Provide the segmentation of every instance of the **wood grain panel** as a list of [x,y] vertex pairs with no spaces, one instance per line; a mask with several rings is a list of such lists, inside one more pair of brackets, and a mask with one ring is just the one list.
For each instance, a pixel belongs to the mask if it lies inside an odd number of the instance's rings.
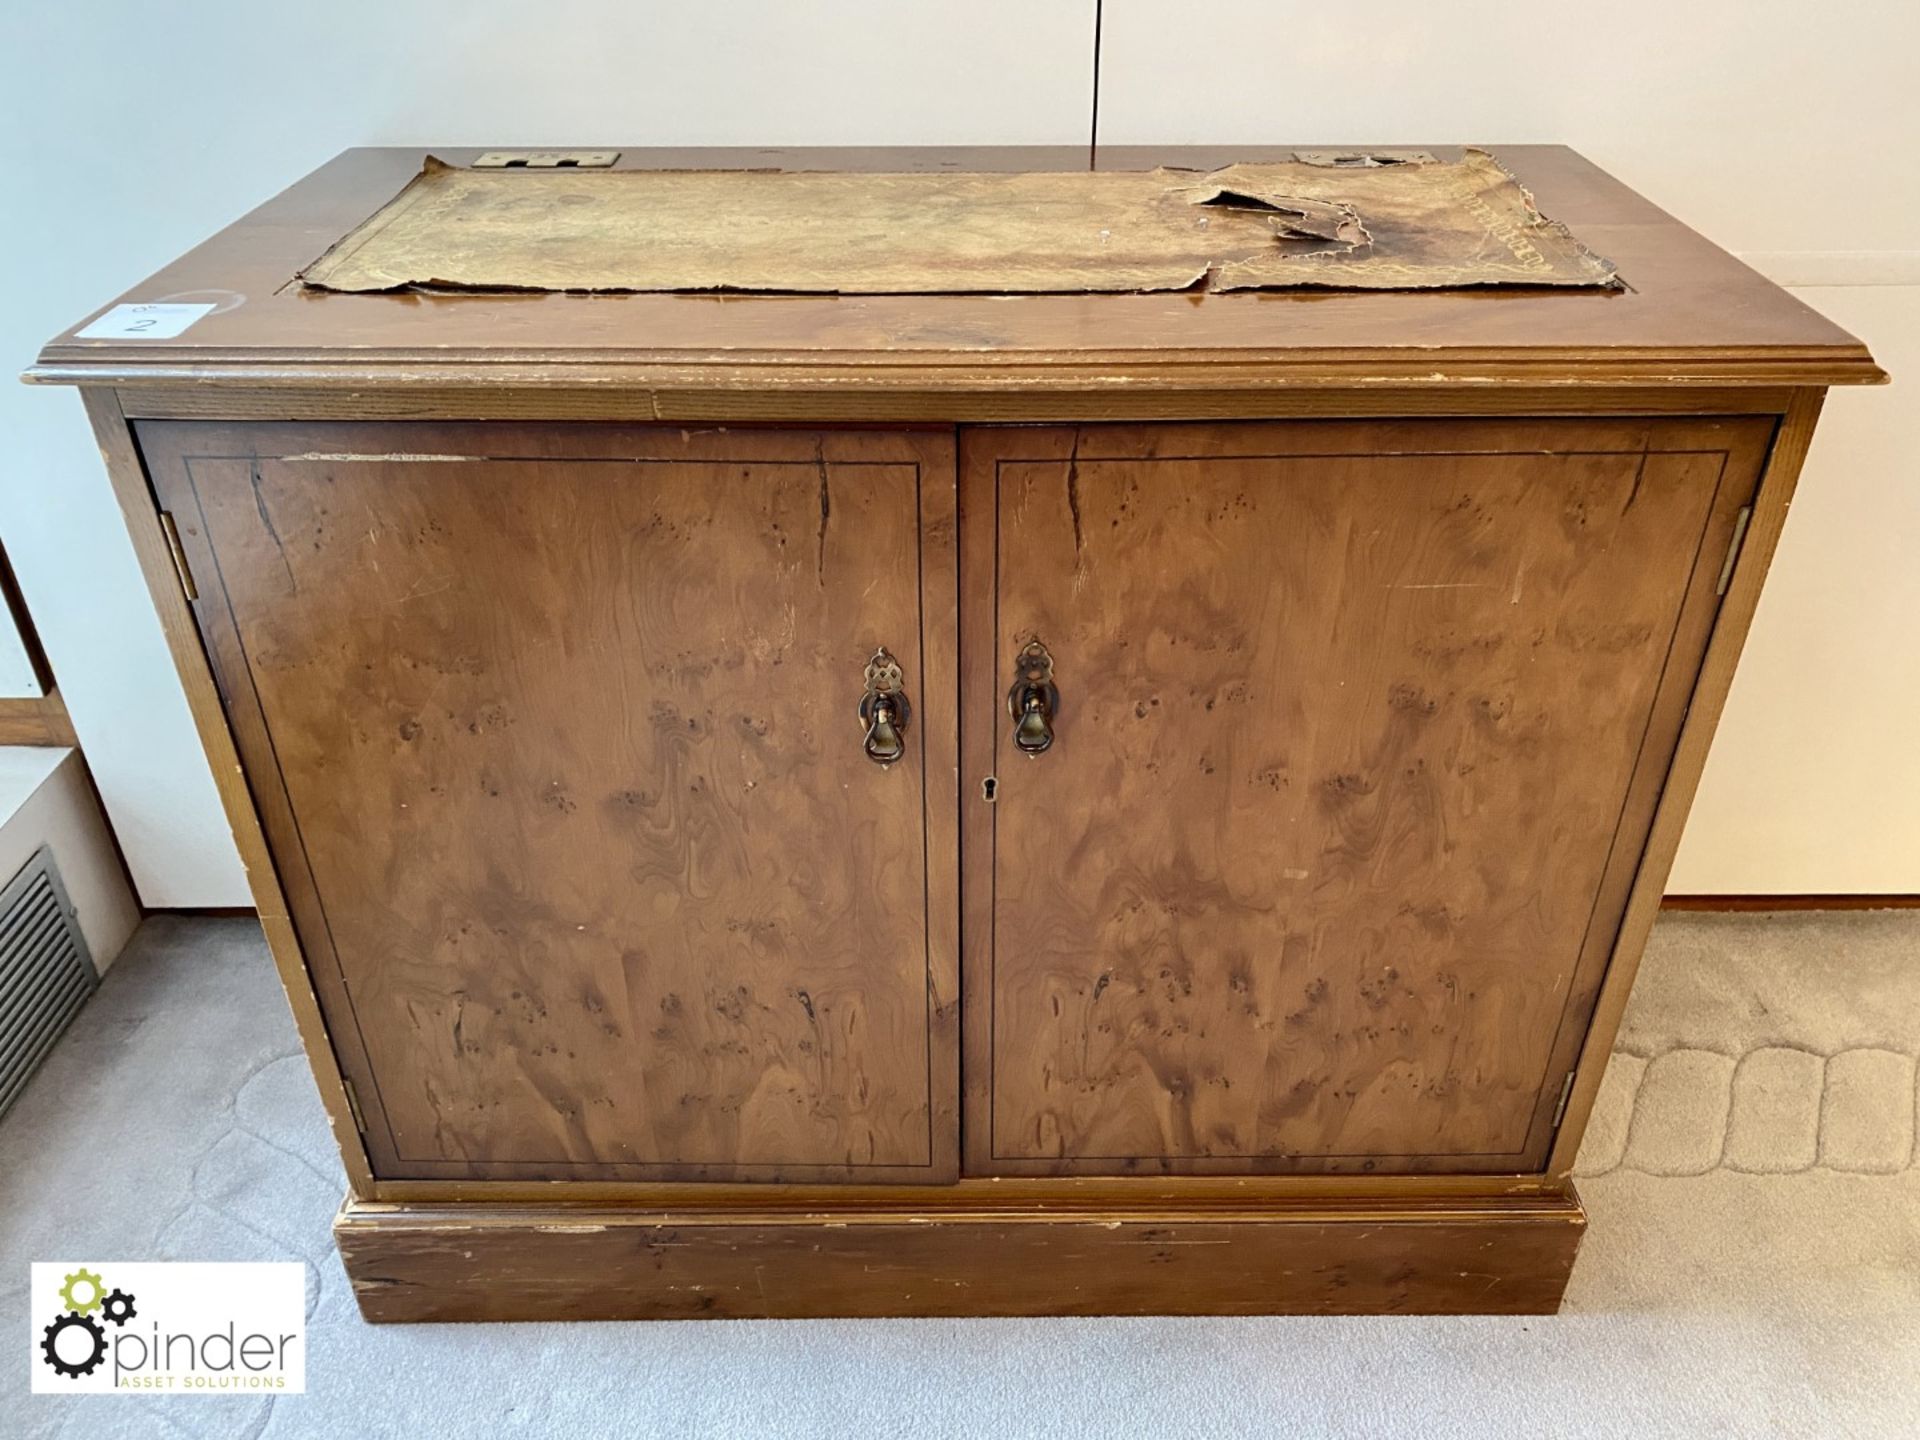
[[[998,609],[968,627],[992,636],[992,655],[969,651],[968,754],[997,777],[997,802],[981,806],[988,859],[971,864],[969,914],[991,937],[970,936],[970,1173],[1535,1169],[1545,1159],[1555,1101],[1611,942],[1714,608],[1713,586],[1738,507],[1750,494],[1765,422],[1615,421],[1152,427],[969,436],[966,485],[968,586],[984,582]],[[1036,759],[1013,752],[1002,705],[1016,649],[1036,635],[1052,649],[1063,699],[1056,746]]]
[[[153,426],[141,433],[199,584],[199,614],[281,869],[299,873],[293,913],[367,1119],[381,1177],[937,1180],[954,1173],[953,898],[929,865],[928,811],[952,804],[952,564],[934,556],[923,601],[923,532],[951,552],[952,456],[945,437],[493,427]],[[884,769],[863,757],[856,714],[866,657],[883,644],[901,660],[918,717],[906,760]]]
[[1624,906],[1612,956],[1581,1042],[1575,1082],[1569,1091],[1563,1124],[1555,1138],[1546,1173],[1557,1179],[1570,1176],[1598,1092],[1708,754],[1761,593],[1763,583],[1782,533],[1824,401],[1824,391],[1809,390],[1798,393],[1770,438],[1748,526],[1730,574],[1724,578],[1725,599],[1715,614],[1711,635],[1674,728],[1673,756],[1655,805],[1648,805],[1649,825],[1643,857]]
[[134,432],[112,391],[86,391],[82,401],[195,722],[248,882],[265,936],[317,1084],[353,1195],[367,1197],[373,1184],[369,1160],[334,1045],[328,1036],[314,979],[288,921],[289,905],[265,840],[260,815],[247,780],[173,548],[155,510],[155,495]]
[[124,393],[128,413],[138,418],[367,420],[371,419],[641,421],[748,423],[771,416],[784,425],[907,423],[1045,423],[1439,416],[1506,414],[1534,417],[1562,415],[1775,414],[1785,411],[1793,391],[1757,386],[1742,389],[1524,386],[1462,388],[1313,385],[1288,375],[1257,388],[1233,390],[1219,365],[1206,368],[1220,383],[1214,388],[1147,389],[1107,385],[1086,391],[1035,384],[946,394],[901,387],[883,390],[782,388],[774,395],[746,389],[664,391],[611,386],[514,388],[487,382],[464,389],[435,388],[345,393],[285,386],[267,389],[141,387]]
[[1090,1208],[1058,1202],[1045,1213],[842,1206],[828,1216],[781,1209],[727,1213],[595,1206],[347,1206],[334,1231],[364,1317],[373,1321],[652,1319],[1169,1314],[1550,1313],[1557,1309],[1585,1226],[1585,1214],[1572,1194],[1526,1200],[1328,1201],[1291,1206]]

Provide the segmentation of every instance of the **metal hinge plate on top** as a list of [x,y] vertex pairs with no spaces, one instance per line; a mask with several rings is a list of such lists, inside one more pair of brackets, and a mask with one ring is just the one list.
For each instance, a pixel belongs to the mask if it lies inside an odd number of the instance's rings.
[[363,1110],[352,1082],[342,1077],[342,1084],[352,1118],[358,1132],[364,1135],[367,1128]]
[[621,152],[613,150],[593,151],[486,151],[472,162],[472,168],[518,168],[541,169],[576,168],[608,168],[616,162]]

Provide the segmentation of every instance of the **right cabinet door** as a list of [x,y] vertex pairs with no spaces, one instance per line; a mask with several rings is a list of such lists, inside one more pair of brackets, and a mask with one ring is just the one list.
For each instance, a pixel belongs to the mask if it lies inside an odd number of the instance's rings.
[[1527,1171],[1545,1164],[1558,1096],[1588,1022],[1718,605],[1717,586],[1773,429],[1770,419],[1372,421],[971,430],[963,435],[962,527],[965,816],[967,1171],[977,1174]]

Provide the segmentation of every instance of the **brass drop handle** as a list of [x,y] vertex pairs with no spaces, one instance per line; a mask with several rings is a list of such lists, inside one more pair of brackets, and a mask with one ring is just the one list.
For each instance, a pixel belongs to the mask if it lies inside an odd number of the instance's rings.
[[868,759],[884,767],[901,759],[905,752],[904,732],[912,712],[903,690],[903,675],[898,661],[884,647],[877,650],[865,668],[865,691],[858,712],[864,731],[863,749]]
[[1026,755],[1037,756],[1048,750],[1054,742],[1053,722],[1059,708],[1059,692],[1053,681],[1053,658],[1043,643],[1036,639],[1027,644],[1015,658],[1016,679],[1007,696],[1007,709],[1015,722],[1013,736],[1016,747]]

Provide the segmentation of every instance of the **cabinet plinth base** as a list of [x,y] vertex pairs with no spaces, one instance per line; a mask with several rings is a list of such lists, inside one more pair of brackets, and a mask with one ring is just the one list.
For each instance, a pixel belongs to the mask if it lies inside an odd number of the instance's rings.
[[498,1320],[1181,1314],[1553,1313],[1560,1302],[1586,1222],[1572,1190],[1538,1197],[1316,1200],[1238,1208],[1050,1206],[1046,1211],[920,1208],[634,1210],[610,1206],[517,1204],[397,1205],[348,1201],[335,1223],[335,1235],[364,1316],[375,1322]]

